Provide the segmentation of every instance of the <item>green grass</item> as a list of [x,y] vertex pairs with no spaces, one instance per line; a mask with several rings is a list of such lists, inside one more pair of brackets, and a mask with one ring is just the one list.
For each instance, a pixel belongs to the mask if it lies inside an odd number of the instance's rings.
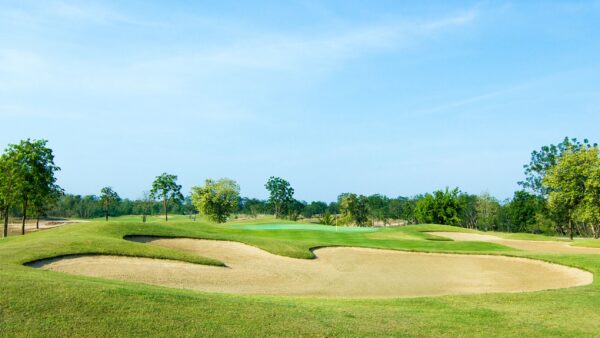
[[0,336],[305,336],[471,336],[490,337],[525,336],[536,337],[549,336],[594,337],[600,330],[600,283],[596,281],[590,286],[541,292],[379,300],[362,300],[213,294],[71,275],[25,267],[24,263],[39,259],[72,254],[110,254],[173,259],[202,264],[222,264],[217,261],[175,250],[122,240],[126,235],[145,235],[233,240],[256,246],[277,254],[300,258],[315,258],[309,248],[325,246],[356,246],[419,251],[515,255],[545,260],[586,269],[597,275],[600,271],[600,255],[551,255],[533,254],[490,243],[438,240],[426,231],[465,231],[464,229],[435,225],[420,225],[366,232],[323,231],[306,229],[286,230],[245,230],[243,225],[292,223],[263,219],[215,226],[202,220],[195,222],[181,216],[174,216],[167,224],[156,216],[143,225],[140,217],[122,217],[105,222],[97,220],[0,240]]

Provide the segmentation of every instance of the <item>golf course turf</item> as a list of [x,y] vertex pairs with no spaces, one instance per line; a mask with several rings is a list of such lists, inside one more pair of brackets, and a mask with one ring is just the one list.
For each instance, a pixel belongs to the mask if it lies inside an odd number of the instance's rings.
[[[308,259],[316,258],[313,249],[327,247],[364,247],[410,251],[525,257],[575,267],[597,275],[600,270],[600,255],[593,253],[558,253],[526,251],[490,242],[453,241],[426,233],[430,231],[447,232],[464,231],[464,229],[435,225],[421,225],[379,230],[372,232],[310,230],[311,225],[302,225],[303,229],[268,229],[268,224],[286,224],[272,219],[218,225],[177,217],[166,224],[157,218],[143,225],[137,217],[124,217],[110,220],[68,225],[23,236],[10,237],[0,241],[0,336],[157,336],[192,336],[205,335],[228,336],[498,336],[596,336],[600,329],[600,286],[596,278],[590,285],[547,291],[411,298],[367,299],[334,299],[286,296],[240,295],[202,292],[75,275],[32,268],[25,264],[49,258],[73,255],[102,255],[156,258],[208,265],[223,266],[224,262],[189,251],[125,240],[129,236],[177,237],[233,241],[247,244],[277,255]],[[265,230],[260,230],[260,224],[267,224]],[[252,225],[252,229],[244,229],[244,225]]]

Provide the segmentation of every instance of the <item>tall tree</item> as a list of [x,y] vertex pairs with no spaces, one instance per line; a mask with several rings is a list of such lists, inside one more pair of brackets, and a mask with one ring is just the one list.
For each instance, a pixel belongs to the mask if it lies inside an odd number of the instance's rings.
[[427,194],[417,201],[415,213],[419,222],[424,223],[431,223],[449,225],[458,225],[462,222],[460,217],[462,210],[462,206],[459,197],[461,191],[457,188],[450,190],[447,188],[443,190],[434,191],[433,194]]
[[595,172],[595,168],[598,164],[598,151],[596,146],[589,148],[583,148],[571,147],[564,152],[555,164],[547,170],[542,182],[544,188],[548,189],[548,205],[551,210],[566,210],[570,240],[573,238],[573,234],[574,222],[577,215],[576,213],[586,198],[587,193],[587,189],[590,184],[590,176]]
[[589,226],[595,239],[600,237],[600,159],[598,147],[595,147],[588,150],[582,151],[583,162],[587,164],[582,169],[585,181],[585,193],[584,197],[576,211],[577,218]]
[[155,199],[161,199],[163,203],[163,206],[165,214],[165,221],[168,221],[168,208],[169,202],[177,203],[181,203],[184,198],[181,192],[181,185],[176,184],[178,176],[164,173],[159,176],[158,175],[152,184],[152,188],[150,192],[151,197]]
[[61,169],[54,164],[54,156],[52,150],[46,146],[47,140],[28,140],[23,140],[18,144],[13,144],[9,145],[6,151],[6,155],[10,160],[9,162],[14,171],[15,191],[21,202],[22,212],[22,234],[25,235],[25,227],[29,205],[30,201],[37,196],[46,196],[52,193],[52,190],[56,188],[56,182],[55,173]]
[[111,205],[112,205],[119,201],[120,199],[119,195],[111,188],[113,187],[104,187],[101,189],[100,200],[105,216],[105,220],[108,221]]
[[543,202],[542,198],[526,191],[523,190],[515,192],[513,198],[505,207],[510,228],[510,231],[517,232],[525,232],[532,228],[536,221],[536,215],[539,211]]
[[495,228],[496,226],[497,217],[500,206],[499,202],[487,192],[477,196],[476,202],[477,222],[477,227],[480,229],[487,230]]
[[289,182],[284,179],[277,177],[270,177],[265,185],[266,189],[270,192],[269,203],[274,207],[274,213],[276,218],[280,218],[284,215],[287,215],[289,208],[294,200],[293,198],[294,190],[291,186]]
[[14,165],[11,164],[12,159],[7,154],[3,154],[0,158],[0,206],[2,215],[4,219],[3,236],[5,239],[8,235],[9,212],[16,200],[15,182]]
[[204,186],[197,186],[192,188],[192,200],[197,209],[214,221],[218,223],[222,223],[226,222],[229,215],[237,210],[239,197],[239,185],[233,180],[225,178],[215,181],[211,179],[206,179]]
[[540,149],[532,152],[531,159],[529,164],[524,165],[525,179],[524,181],[518,182],[523,188],[531,190],[534,193],[545,197],[549,192],[547,187],[544,186],[543,181],[547,171],[556,164],[558,160],[567,150],[576,151],[583,148],[589,148],[597,145],[591,145],[587,139],[584,139],[582,143],[576,138],[566,138],[560,143],[556,145],[552,144],[548,146],[544,146]]
[[39,229],[39,224],[41,216],[46,214],[50,208],[56,204],[64,193],[63,189],[54,183],[48,190],[38,190],[33,196],[31,200],[32,205],[36,215],[36,229]]
[[346,222],[355,224],[358,226],[362,226],[366,225],[368,221],[369,211],[368,198],[363,195],[357,195],[353,193],[345,193],[338,196],[340,212],[343,214],[343,218]]

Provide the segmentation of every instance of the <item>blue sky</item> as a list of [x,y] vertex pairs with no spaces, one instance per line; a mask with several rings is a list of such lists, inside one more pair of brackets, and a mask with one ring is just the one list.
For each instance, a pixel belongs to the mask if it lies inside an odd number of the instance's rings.
[[185,191],[209,178],[230,177],[240,182],[243,195],[265,198],[265,180],[272,175],[287,178],[296,189],[296,198],[308,200],[333,200],[341,192],[408,196],[450,186],[475,194],[486,191],[502,199],[513,195],[532,150],[568,136],[600,141],[600,2],[490,2],[312,1],[266,2],[186,1],[58,1],[0,0],[0,148],[28,137],[48,139],[61,169],[58,182],[70,193],[97,194],[102,186],[111,185],[123,196],[135,198],[148,188],[154,177],[164,171],[178,175]]

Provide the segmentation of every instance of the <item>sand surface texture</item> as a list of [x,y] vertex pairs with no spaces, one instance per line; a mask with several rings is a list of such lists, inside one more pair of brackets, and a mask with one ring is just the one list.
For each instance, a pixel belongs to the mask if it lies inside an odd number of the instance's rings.
[[522,250],[549,253],[575,253],[600,254],[600,248],[591,248],[570,246],[568,242],[550,241],[541,241],[523,240],[505,239],[496,236],[471,233],[447,232],[430,232],[430,234],[443,237],[449,238],[456,241],[478,241],[491,242],[511,247]]
[[75,274],[139,282],[178,288],[239,294],[309,296],[363,298],[407,297],[498,292],[517,292],[562,288],[590,284],[593,279],[592,274],[578,269],[527,259],[496,256],[416,253],[386,250],[346,247],[324,248],[314,251],[318,258],[313,260],[297,259],[275,255],[251,246],[235,242],[188,239],[160,239],[137,236],[134,240],[171,248],[188,251],[225,262],[228,267],[217,267],[165,260],[108,256],[81,256],[40,261],[33,265],[45,269]]

